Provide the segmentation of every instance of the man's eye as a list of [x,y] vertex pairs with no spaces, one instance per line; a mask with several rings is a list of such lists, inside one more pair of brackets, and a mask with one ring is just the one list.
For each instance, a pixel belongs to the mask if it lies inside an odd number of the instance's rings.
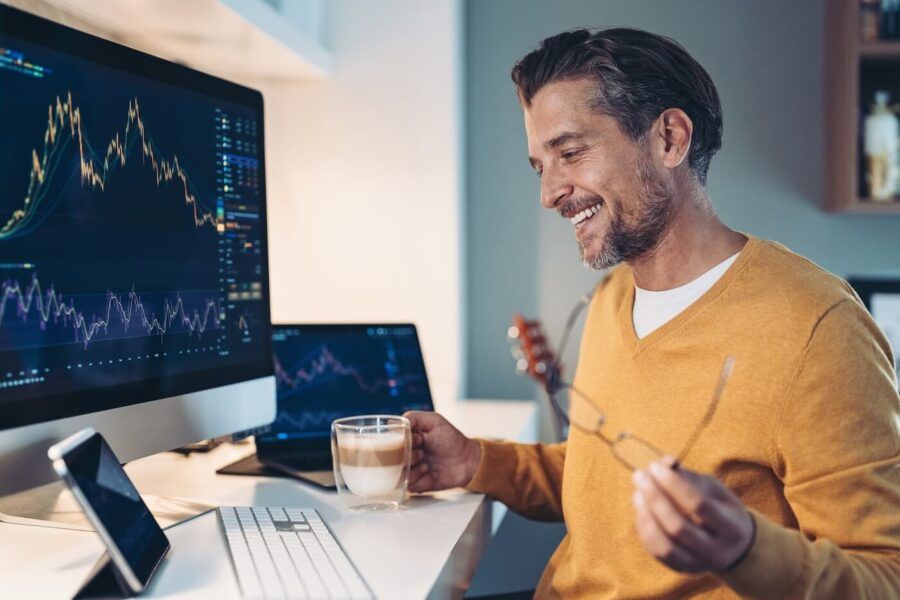
[[569,160],[575,157],[579,154],[580,154],[581,150],[571,150],[569,151],[563,152],[561,156],[565,160]]

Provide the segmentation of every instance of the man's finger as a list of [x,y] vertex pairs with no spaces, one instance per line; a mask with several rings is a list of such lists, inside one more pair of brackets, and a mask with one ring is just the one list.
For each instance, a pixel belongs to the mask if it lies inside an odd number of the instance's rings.
[[443,419],[436,413],[427,411],[426,411],[408,411],[402,415],[410,421],[412,432],[428,432]]
[[424,436],[420,433],[412,433],[412,448],[418,448],[424,445]]
[[665,466],[658,461],[651,464],[647,472],[652,479],[678,507],[681,512],[687,515],[695,515],[705,499],[705,493],[688,476],[689,471],[682,469],[675,470]]
[[409,473],[408,486],[411,489],[424,475],[428,473],[430,469],[427,463],[422,462],[416,465],[411,466]]
[[414,485],[410,485],[409,488],[411,492],[416,493],[430,491],[434,489],[436,481],[435,475],[431,472],[427,472],[416,481]]
[[646,550],[655,558],[675,570],[687,572],[695,572],[701,569],[694,557],[686,550],[679,546],[677,542],[668,537],[650,513],[645,497],[640,491],[636,491],[633,498],[636,514],[636,527],[639,539]]
[[720,503],[724,497],[719,488],[725,488],[713,478],[685,469],[674,470],[657,462],[652,464],[648,470],[653,479],[673,501],[684,514],[690,515],[695,523],[711,531],[718,531],[724,526],[730,526],[730,520]]
[[696,556],[706,556],[709,552],[711,541],[709,534],[689,519],[670,498],[654,479],[648,476],[643,476],[639,489],[646,501],[648,511],[665,533]]
[[411,452],[410,462],[412,466],[416,465],[424,459],[425,454],[423,450],[416,449]]

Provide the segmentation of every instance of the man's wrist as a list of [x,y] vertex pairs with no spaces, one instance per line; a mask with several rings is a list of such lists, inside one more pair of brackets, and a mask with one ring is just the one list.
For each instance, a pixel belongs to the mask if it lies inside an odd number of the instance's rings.
[[473,479],[480,465],[482,454],[481,444],[476,440],[471,438],[467,438],[466,464],[467,464],[466,480],[463,484],[463,487],[467,486]]
[[747,514],[750,520],[752,528],[749,541],[744,550],[727,566],[718,573],[727,573],[739,566],[750,553],[755,543],[756,539],[757,528],[756,521],[752,514],[748,510]]

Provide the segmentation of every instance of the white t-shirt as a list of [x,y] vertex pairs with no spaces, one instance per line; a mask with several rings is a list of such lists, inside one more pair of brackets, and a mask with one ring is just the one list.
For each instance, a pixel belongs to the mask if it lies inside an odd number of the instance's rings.
[[725,260],[690,282],[679,287],[668,290],[658,291],[645,290],[635,285],[635,296],[633,308],[633,325],[638,338],[644,337],[676,316],[698,299],[715,284],[734,262],[740,253],[739,252]]

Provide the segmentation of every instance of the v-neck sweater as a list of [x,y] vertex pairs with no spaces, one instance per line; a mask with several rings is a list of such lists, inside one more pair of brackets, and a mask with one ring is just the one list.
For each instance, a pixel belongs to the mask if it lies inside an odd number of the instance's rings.
[[738,252],[687,283],[672,289],[657,291],[646,290],[635,284],[635,296],[632,314],[633,325],[638,337],[644,337],[664,323],[668,321],[698,299],[722,276],[738,257]]
[[735,357],[735,368],[713,416],[683,460],[683,467],[719,478],[748,507],[757,527],[754,541],[746,557],[727,573],[684,574],[668,569],[645,551],[636,534],[631,475],[600,440],[573,428],[566,443],[527,445],[481,440],[482,460],[467,489],[484,492],[530,518],[565,521],[568,533],[551,558],[537,589],[536,598],[662,598],[887,597],[897,593],[900,571],[900,408],[890,345],[848,284],[778,244],[751,237],[728,270],[694,303],[642,339],[635,334],[632,317],[635,288],[630,266],[620,266],[600,285],[589,307],[574,383],[606,414],[603,430],[608,437],[627,430],[669,454],[678,455],[706,411],[725,356]]

